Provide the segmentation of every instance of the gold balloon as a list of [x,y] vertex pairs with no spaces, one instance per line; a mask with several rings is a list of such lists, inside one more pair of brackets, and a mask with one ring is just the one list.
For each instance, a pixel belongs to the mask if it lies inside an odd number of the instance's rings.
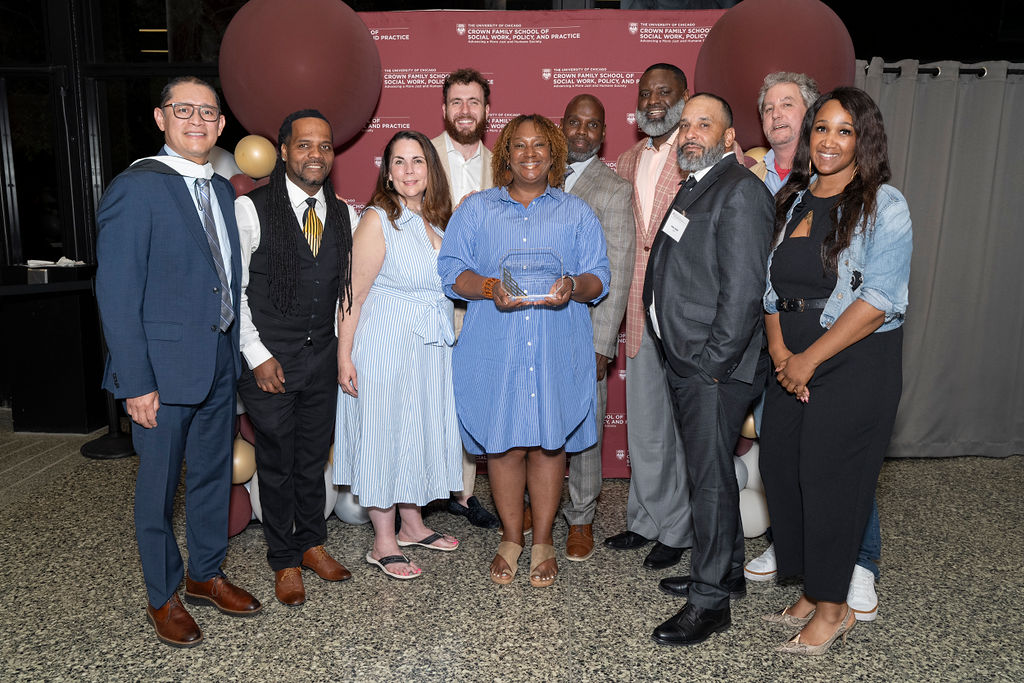
[[757,438],[757,434],[756,430],[754,417],[752,413],[749,413],[741,429],[741,436],[749,439],[753,439]]
[[251,480],[256,471],[256,466],[254,446],[246,441],[240,435],[234,440],[233,454],[232,484],[241,484]]
[[277,160],[277,151],[271,141],[261,135],[248,135],[240,140],[236,146],[234,156],[235,162],[242,172],[254,179],[261,179],[271,174]]
[[768,153],[768,148],[764,147],[755,147],[745,151],[744,155],[753,159],[758,162],[763,161],[764,156]]

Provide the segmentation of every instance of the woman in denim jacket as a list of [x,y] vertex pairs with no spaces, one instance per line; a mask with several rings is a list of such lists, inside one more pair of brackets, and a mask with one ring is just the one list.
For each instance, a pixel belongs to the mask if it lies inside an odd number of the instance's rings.
[[885,182],[890,178],[885,132],[879,109],[865,92],[854,88],[839,88],[820,97],[805,115],[790,181],[776,195],[776,242],[770,259],[764,304],[767,339],[776,375],[767,388],[761,439],[761,467],[775,539],[779,577],[804,576],[804,593],[796,603],[765,619],[803,630],[779,648],[793,654],[821,654],[856,623],[845,601],[863,530],[871,510],[879,472],[890,439],[901,392],[902,325],[907,305],[911,247],[911,223],[905,198]]

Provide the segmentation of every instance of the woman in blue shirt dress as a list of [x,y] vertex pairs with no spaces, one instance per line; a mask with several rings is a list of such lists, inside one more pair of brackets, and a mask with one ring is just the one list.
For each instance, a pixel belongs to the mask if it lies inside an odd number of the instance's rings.
[[886,182],[890,177],[885,131],[878,107],[864,91],[843,87],[821,96],[805,114],[792,173],[776,197],[776,243],[770,259],[765,301],[767,342],[777,377],[767,388],[761,435],[760,466],[774,532],[779,577],[802,576],[804,591],[799,600],[765,619],[802,630],[779,650],[802,655],[823,654],[838,637],[843,637],[857,622],[847,602],[848,588],[873,500],[879,472],[892,432],[901,392],[902,325],[907,304],[912,242],[911,222],[905,198]]
[[[412,579],[422,570],[402,554],[399,547],[416,546],[443,551],[455,550],[459,541],[425,527],[419,507],[462,487],[462,454],[455,411],[451,371],[451,351],[454,339],[452,302],[443,294],[437,270],[437,252],[452,209],[447,181],[433,146],[421,133],[404,131],[395,135],[385,148],[375,193],[353,236],[352,312],[339,311],[339,383],[334,482],[350,486],[362,506],[368,507],[376,539],[365,559],[395,579]],[[400,533],[395,533],[396,505],[402,521]]]
[[[446,293],[470,302],[454,359],[455,395],[463,443],[470,453],[486,453],[494,500],[503,526],[503,537],[490,569],[491,580],[503,585],[512,582],[524,541],[522,526],[524,489],[529,490],[533,519],[530,583],[535,586],[551,586],[558,571],[552,539],[552,527],[559,503],[565,470],[565,453],[583,450],[596,442],[592,328],[587,304],[601,299],[606,294],[610,273],[601,225],[585,202],[560,190],[566,167],[567,148],[563,134],[551,121],[537,114],[516,117],[503,129],[495,145],[491,164],[498,187],[466,197],[452,218],[437,263]],[[540,302],[517,299],[499,281],[501,260],[512,250],[549,249],[561,258],[563,273]]]

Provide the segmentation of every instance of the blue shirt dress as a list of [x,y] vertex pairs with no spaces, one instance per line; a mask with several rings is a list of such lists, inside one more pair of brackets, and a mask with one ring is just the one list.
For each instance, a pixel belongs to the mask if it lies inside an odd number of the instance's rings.
[[[461,333],[452,357],[457,412],[463,444],[469,453],[502,453],[510,449],[536,447],[573,452],[584,450],[596,442],[595,411],[596,379],[592,327],[587,303],[572,301],[560,308],[533,306],[502,312],[489,299],[470,301]],[[438,269],[447,295],[460,299],[452,287],[457,277],[467,269],[486,277],[500,277],[501,258],[515,249],[551,249],[560,255],[566,275],[592,274],[602,282],[602,290],[595,303],[607,293],[610,273],[602,227],[589,206],[578,197],[550,187],[526,207],[511,198],[506,187],[479,192],[465,199],[450,221],[438,258]]]

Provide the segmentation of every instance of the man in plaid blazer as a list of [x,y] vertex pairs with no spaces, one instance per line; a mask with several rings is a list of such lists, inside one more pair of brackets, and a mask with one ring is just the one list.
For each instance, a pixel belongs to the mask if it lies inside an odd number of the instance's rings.
[[641,547],[652,541],[657,541],[644,562],[644,567],[662,569],[678,563],[684,549],[692,545],[691,517],[684,456],[672,413],[669,388],[654,341],[644,334],[645,319],[642,298],[645,274],[653,242],[683,179],[677,162],[677,130],[683,107],[689,96],[685,74],[675,65],[660,63],[648,67],[639,81],[636,117],[638,128],[648,135],[621,155],[617,162],[617,173],[633,186],[632,205],[636,231],[635,259],[626,312],[626,396],[631,477],[627,506],[626,531],[606,539],[605,544],[608,548],[623,550]]

